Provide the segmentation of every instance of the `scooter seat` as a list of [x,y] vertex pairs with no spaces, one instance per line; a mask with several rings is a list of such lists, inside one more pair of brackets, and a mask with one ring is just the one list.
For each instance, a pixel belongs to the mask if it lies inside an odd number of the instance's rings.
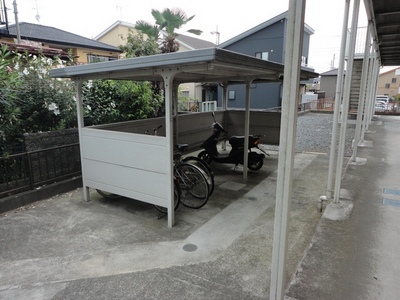
[[[233,146],[243,145],[244,143],[244,138],[246,137],[242,136],[233,136],[229,139],[229,143]],[[249,142],[251,145],[251,141],[252,143],[254,137],[253,135],[249,135]]]

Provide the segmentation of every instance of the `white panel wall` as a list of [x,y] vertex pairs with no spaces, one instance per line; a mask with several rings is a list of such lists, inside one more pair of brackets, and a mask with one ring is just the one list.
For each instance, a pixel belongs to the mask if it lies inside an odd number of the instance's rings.
[[85,184],[90,187],[100,189],[145,202],[166,206],[168,191],[168,187],[167,172],[169,164],[167,157],[166,137],[136,134],[87,128],[82,128],[82,151],[83,165],[85,169]]

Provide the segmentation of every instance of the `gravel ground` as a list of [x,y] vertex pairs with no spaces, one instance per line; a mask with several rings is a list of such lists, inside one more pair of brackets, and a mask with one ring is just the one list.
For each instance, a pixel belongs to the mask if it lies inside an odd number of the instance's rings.
[[[296,142],[296,151],[303,152],[313,152],[330,153],[331,138],[332,134],[333,120],[333,114],[307,113],[298,116],[298,122]],[[345,148],[345,156],[350,157],[352,154],[352,141],[355,135],[355,127],[354,120],[351,120],[351,124],[347,124]],[[339,141],[340,129],[340,123],[338,129],[338,139]]]
[[[298,116],[296,143],[296,152],[313,152],[330,154],[330,149],[332,132],[333,122],[333,114],[315,113],[306,113]],[[355,131],[355,125],[353,120],[347,124],[345,150],[345,156],[350,157],[352,153],[352,140],[354,139]],[[272,146],[266,146],[266,149],[276,150],[279,148]],[[340,129],[340,123],[338,129],[338,139],[339,141]]]

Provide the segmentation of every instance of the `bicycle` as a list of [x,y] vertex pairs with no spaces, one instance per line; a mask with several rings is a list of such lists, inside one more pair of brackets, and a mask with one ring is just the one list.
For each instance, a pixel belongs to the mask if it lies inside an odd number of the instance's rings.
[[[180,203],[187,207],[197,209],[203,207],[207,202],[211,194],[210,191],[210,183],[214,188],[214,182],[209,172],[205,170],[205,167],[201,161],[196,158],[192,159],[188,158],[182,161],[181,151],[182,153],[189,145],[176,145],[179,151],[179,153],[174,154],[174,186],[179,185],[179,200]],[[161,124],[153,129],[153,134],[157,135],[158,130],[163,126]],[[166,212],[165,208],[159,206],[155,206],[159,211]],[[175,196],[175,211],[179,205],[176,200],[178,197]],[[178,189],[174,188],[176,194]],[[148,134],[148,130],[146,130],[146,134]]]
[[195,165],[199,167],[205,172],[208,184],[209,184],[209,196],[210,194],[210,197],[214,190],[215,183],[214,178],[214,174],[210,167],[206,162],[199,158],[195,156],[189,156],[183,157],[182,154],[188,149],[189,145],[187,144],[176,144],[175,147],[178,151],[179,152],[174,154],[174,162],[175,164],[183,162],[187,162]]
[[[180,153],[174,154],[174,211],[178,208],[180,203],[187,207],[197,209],[203,207],[207,202],[214,188],[214,181],[212,172],[201,160],[196,157],[189,157],[182,159],[181,153],[188,148],[187,144],[176,145]],[[114,199],[119,197],[119,195],[112,194],[99,190],[97,191],[106,198]],[[163,213],[167,213],[167,208],[157,205],[153,205],[157,210]],[[152,129],[155,136],[157,135],[157,131],[163,126],[161,125]],[[148,135],[148,130],[144,133]]]
[[174,166],[174,175],[179,184],[181,189],[181,193],[180,202],[185,206],[191,208],[198,209],[204,206],[207,202],[209,198],[210,193],[209,192],[210,189],[207,180],[205,172],[199,167],[193,164],[186,162],[180,162]]

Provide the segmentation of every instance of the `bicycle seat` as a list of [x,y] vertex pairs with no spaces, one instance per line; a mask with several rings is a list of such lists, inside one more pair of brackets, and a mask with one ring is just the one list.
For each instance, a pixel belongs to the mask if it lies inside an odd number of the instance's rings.
[[177,144],[175,145],[178,150],[178,151],[183,152],[187,150],[189,146],[189,144]]

